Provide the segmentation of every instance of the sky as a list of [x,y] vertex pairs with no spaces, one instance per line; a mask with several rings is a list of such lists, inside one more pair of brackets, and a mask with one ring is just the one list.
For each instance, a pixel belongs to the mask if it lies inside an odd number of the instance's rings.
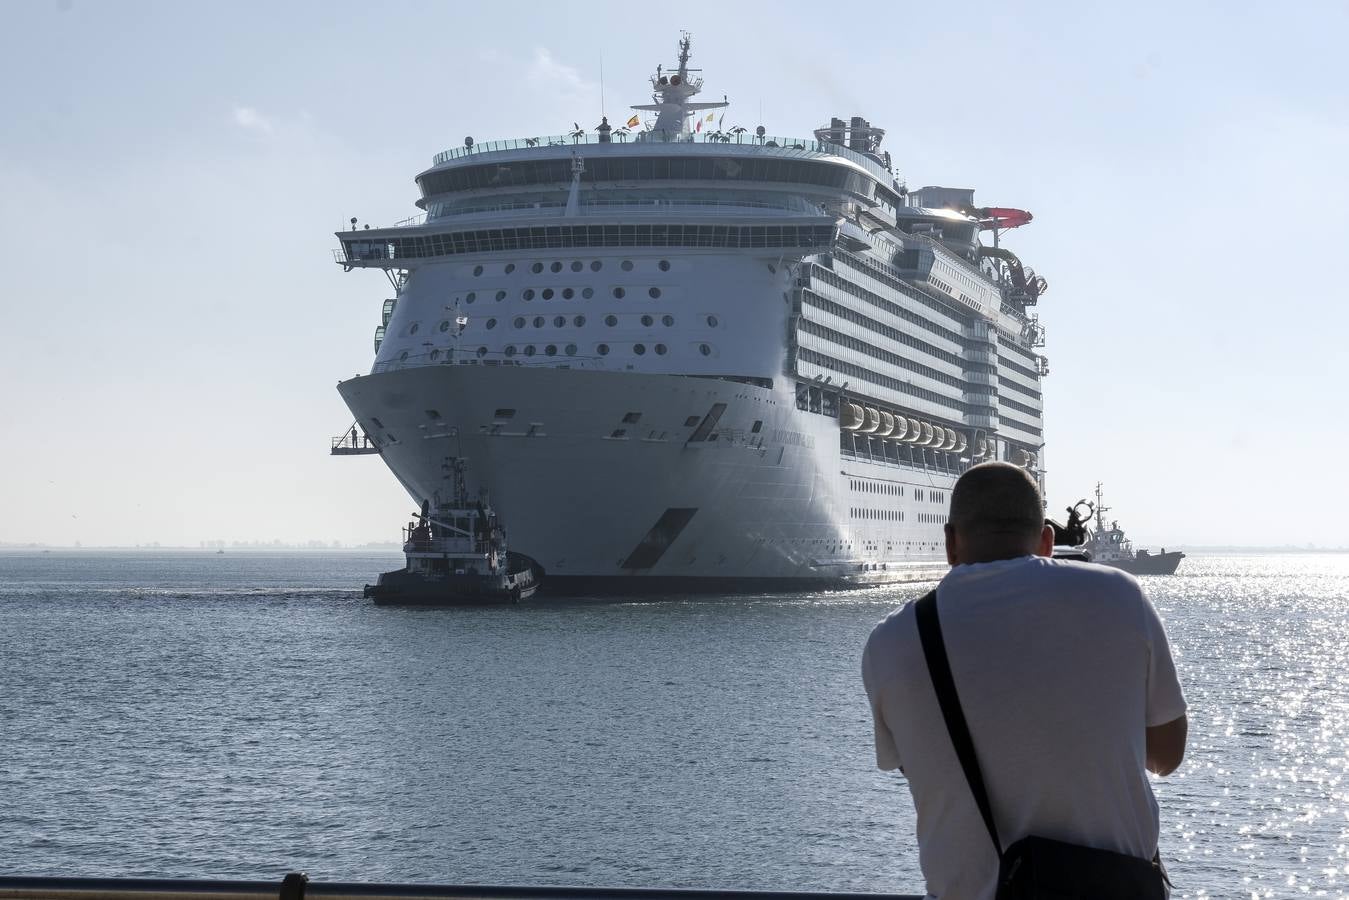
[[1349,93],[1341,59],[1349,40],[1349,6],[1343,3],[741,4],[688,2],[658,8],[633,3],[493,4],[316,2],[203,4],[63,1],[7,3],[0,38],[0,83],[7,85],[0,136],[0,244],[13,250],[0,274],[0,541],[90,545],[250,540],[393,541],[412,504],[377,457],[330,458],[327,442],[351,423],[335,382],[368,369],[386,283],[377,271],[343,272],[331,259],[335,232],[353,215],[378,226],[416,214],[414,178],[439,151],[463,141],[559,133],[609,117],[650,99],[646,75],[674,58],[679,29],[690,30],[709,96],[730,95],[727,122],[805,137],[833,116],[861,115],[887,130],[885,144],[907,184],[974,187],[978,203],[1031,209],[1036,219],[1004,242],[1051,282],[1038,311],[1047,328],[1046,449],[1048,501],[1055,512],[1105,482],[1108,503],[1135,542],[1170,545],[1349,545],[1349,483],[1333,460],[1349,443],[1344,404],[1349,295],[1342,269],[1349,244]]

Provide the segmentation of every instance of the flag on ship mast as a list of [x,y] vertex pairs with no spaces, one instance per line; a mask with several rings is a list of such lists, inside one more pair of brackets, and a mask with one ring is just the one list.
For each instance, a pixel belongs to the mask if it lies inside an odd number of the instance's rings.
[[631,128],[636,128],[639,124],[639,119],[638,115],[634,114],[626,123],[626,127]]
[[714,121],[715,115],[714,113],[708,113],[705,119],[706,123],[711,123]]
[[702,124],[703,124],[700,118],[695,125],[695,132],[700,132],[702,129]]

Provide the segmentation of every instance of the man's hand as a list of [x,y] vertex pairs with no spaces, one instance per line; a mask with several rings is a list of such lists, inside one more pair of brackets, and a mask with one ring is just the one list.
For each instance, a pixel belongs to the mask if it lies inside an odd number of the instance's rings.
[[1162,776],[1168,775],[1178,767],[1183,759],[1188,729],[1188,723],[1186,715],[1181,715],[1178,719],[1158,726],[1146,728],[1146,766],[1149,771]]

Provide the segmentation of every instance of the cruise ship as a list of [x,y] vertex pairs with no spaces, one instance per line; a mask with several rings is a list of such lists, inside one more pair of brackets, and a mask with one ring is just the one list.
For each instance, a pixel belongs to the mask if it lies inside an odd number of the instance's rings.
[[906,186],[881,147],[884,131],[859,117],[833,118],[810,138],[786,138],[727,122],[727,101],[698,102],[704,79],[691,67],[687,33],[675,62],[651,75],[651,103],[636,106],[626,125],[579,126],[564,135],[474,142],[442,152],[416,178],[422,215],[390,227],[350,226],[334,255],[344,269],[382,269],[392,289],[375,332],[372,370],[337,386],[357,421],[342,445],[378,453],[417,505],[439,503],[461,459],[473,490],[488,494],[516,549],[534,561],[548,590],[640,593],[825,589],[937,578],[945,569],[943,525],[953,482],[964,469],[983,460],[1008,460],[1042,479],[1044,331],[1033,309],[1047,284],[1001,243],[1032,216],[1018,209],[976,206],[972,189]]

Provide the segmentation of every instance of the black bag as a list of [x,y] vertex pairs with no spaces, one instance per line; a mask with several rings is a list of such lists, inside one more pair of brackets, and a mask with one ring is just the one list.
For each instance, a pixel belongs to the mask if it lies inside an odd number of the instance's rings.
[[920,599],[915,607],[919,634],[929,672],[952,743],[1000,861],[996,900],[1166,900],[1169,883],[1158,857],[1150,861],[1127,855],[1034,836],[1025,837],[1003,850],[997,831],[974,747],[952,677],[938,617],[935,589]]

